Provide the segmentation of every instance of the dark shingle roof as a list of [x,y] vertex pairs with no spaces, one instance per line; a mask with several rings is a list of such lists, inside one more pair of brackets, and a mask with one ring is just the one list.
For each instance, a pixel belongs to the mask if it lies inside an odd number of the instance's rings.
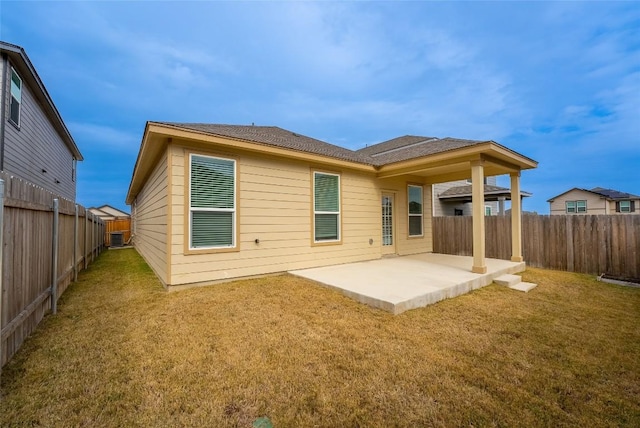
[[383,165],[402,161],[420,157],[444,152],[465,147],[486,143],[486,141],[466,140],[447,137],[442,139],[435,139],[427,140],[420,144],[409,145],[398,149],[380,153],[372,156],[375,160],[377,165]]
[[604,196],[604,197],[615,200],[624,199],[640,199],[640,196],[632,194],[611,189],[607,189],[599,187],[596,187],[588,191]]
[[399,137],[379,143],[357,150],[357,152],[368,156],[374,155],[412,145],[427,141],[427,140],[431,140],[435,137],[429,137],[405,135],[406,136]]
[[[472,185],[464,185],[450,188],[438,195],[439,197],[444,199],[449,198],[468,196],[471,196],[472,192]],[[502,187],[484,184],[484,191],[485,195],[498,194],[506,194],[510,195],[511,189]],[[526,197],[531,196],[531,193],[523,191],[521,191],[521,195]]]
[[466,140],[447,137],[442,139],[432,137],[412,136],[406,136],[397,138],[355,151],[341,147],[274,126],[232,125],[189,123],[156,122],[157,123],[219,136],[235,138],[262,144],[327,156],[339,159],[377,166],[393,163],[483,143],[487,141]]
[[179,123],[157,122],[163,124],[219,136],[235,138],[262,144],[327,156],[344,160],[373,165],[374,161],[369,157],[350,150],[290,131],[275,126],[229,125],[190,123]]

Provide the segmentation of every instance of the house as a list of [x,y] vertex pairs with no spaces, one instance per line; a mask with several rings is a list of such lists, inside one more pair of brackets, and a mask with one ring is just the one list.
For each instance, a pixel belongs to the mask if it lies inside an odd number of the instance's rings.
[[550,207],[550,215],[583,214],[603,215],[612,214],[640,214],[640,210],[636,209],[640,206],[640,196],[615,190],[597,187],[590,189],[573,188],[548,200]]
[[130,216],[130,214],[109,205],[104,205],[97,208],[94,207],[88,208],[90,212],[105,221],[120,219],[128,219]]
[[[473,220],[474,248],[472,272],[487,272],[484,245],[484,176],[510,174],[513,195],[520,194],[520,171],[537,167],[536,162],[493,141],[483,141],[407,136],[353,151],[277,127],[153,122],[147,122],[126,199],[132,210],[133,244],[166,286],[203,285],[229,279],[380,258],[386,255],[405,255],[432,251],[431,217],[431,184],[471,178],[475,205]],[[522,262],[520,198],[514,198],[512,220],[512,260]]]
[[[468,216],[472,214],[472,191],[471,180],[462,180],[436,184],[432,185],[433,203],[433,216]],[[505,201],[511,200],[511,193],[510,189],[502,187],[496,185],[496,176],[491,177],[485,177],[484,186],[484,205],[485,215],[489,216],[494,215],[505,215],[507,211],[505,209]],[[521,198],[532,196],[530,192],[521,191]]]
[[21,178],[69,200],[76,201],[76,184],[77,162],[84,159],[80,152],[44,85],[24,50],[19,46],[0,41],[1,64],[0,69],[0,113],[2,117],[0,124],[0,170]]

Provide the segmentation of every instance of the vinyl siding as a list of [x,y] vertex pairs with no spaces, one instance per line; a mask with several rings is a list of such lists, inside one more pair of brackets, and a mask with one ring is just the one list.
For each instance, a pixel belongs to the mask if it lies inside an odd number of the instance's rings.
[[[49,120],[44,110],[35,97],[24,76],[20,75],[22,79],[22,98],[19,129],[9,120],[10,112],[9,106],[10,100],[10,82],[6,82],[2,85],[3,95],[6,103],[5,116],[5,136],[4,171],[19,177],[74,202],[76,197],[76,182],[72,180],[73,156]],[[8,67],[9,71],[11,66],[9,61]]]
[[407,188],[409,184],[420,185],[422,179],[418,177],[401,177],[390,179],[380,180],[379,185],[383,192],[388,193],[393,193],[395,196],[394,222],[395,226],[396,251],[398,255],[406,255],[427,252],[431,252],[433,248],[432,241],[432,206],[431,185],[423,185],[423,237],[409,237],[408,230],[408,213]]
[[616,212],[616,201],[607,201],[607,210],[608,208],[607,214],[631,215],[640,215],[640,199],[628,199],[631,201],[635,201],[635,211],[630,213],[624,212]]
[[143,188],[136,197],[132,211],[134,246],[166,286],[168,282],[167,238],[168,234],[167,210],[168,206],[168,169],[167,154],[165,151]]
[[[189,150],[174,143],[170,148],[172,156],[171,227],[171,285],[204,283],[231,278],[280,272],[297,269],[375,259],[380,257],[381,226],[380,211],[380,194],[374,175],[345,170],[335,172],[341,175],[341,206],[342,244],[313,246],[312,241],[312,177],[313,165],[250,153],[235,153],[231,156],[238,161],[238,203],[239,251],[220,253],[198,254],[185,254],[185,241],[188,231],[185,227],[186,201],[185,197],[186,185],[185,175]],[[229,156],[214,150],[196,152],[222,157]],[[327,170],[319,166],[317,170]]]
[[590,192],[586,192],[575,189],[553,200],[550,204],[550,211],[551,215],[566,215],[566,201],[570,201],[585,200],[587,205],[587,213],[578,213],[574,215],[588,214],[590,215],[611,214],[615,214],[615,203],[612,211],[609,211],[607,207],[607,202],[604,198]]

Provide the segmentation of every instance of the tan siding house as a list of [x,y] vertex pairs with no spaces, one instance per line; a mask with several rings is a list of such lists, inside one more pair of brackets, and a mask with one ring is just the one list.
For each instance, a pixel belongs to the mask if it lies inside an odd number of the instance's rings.
[[536,163],[493,142],[449,139],[439,140],[437,148],[427,144],[397,145],[395,141],[376,144],[378,156],[346,149],[275,127],[161,123],[149,122],[146,127],[126,201],[132,208],[134,245],[167,287],[209,284],[229,279],[284,272],[291,270],[375,259],[392,254],[402,255],[432,251],[431,217],[432,207],[431,184],[442,178],[470,176],[473,160],[489,173],[511,173],[519,176],[519,170],[536,167]]
[[619,214],[623,215],[628,214],[640,214],[640,196],[611,189],[597,187],[589,190],[578,188],[574,188],[548,200],[550,207],[550,215],[580,214],[599,215]]

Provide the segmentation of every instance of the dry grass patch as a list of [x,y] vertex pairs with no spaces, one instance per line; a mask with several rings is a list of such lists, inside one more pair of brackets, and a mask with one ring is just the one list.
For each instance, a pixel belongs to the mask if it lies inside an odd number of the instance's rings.
[[287,275],[230,283],[166,294],[150,270],[133,250],[107,251],[62,298],[57,316],[50,316],[2,372],[1,426],[249,426],[259,416],[268,416],[276,426],[640,426],[640,290],[597,282],[588,276],[529,268],[523,279],[541,284],[528,295],[493,285],[467,295],[396,316],[365,306],[306,280]]

